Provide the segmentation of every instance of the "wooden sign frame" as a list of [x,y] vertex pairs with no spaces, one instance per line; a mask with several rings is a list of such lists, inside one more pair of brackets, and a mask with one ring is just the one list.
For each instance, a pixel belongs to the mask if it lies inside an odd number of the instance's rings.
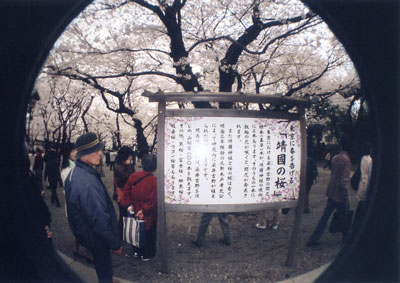
[[[215,212],[239,212],[256,211],[280,208],[296,208],[295,217],[289,248],[286,265],[290,266],[292,264],[296,247],[297,236],[301,221],[305,190],[307,149],[306,142],[305,108],[311,105],[309,100],[301,98],[289,98],[278,96],[269,96],[258,94],[245,94],[198,92],[191,92],[179,93],[175,92],[167,93],[160,92],[154,93],[144,91],[142,95],[148,98],[150,102],[158,102],[157,171],[158,205],[158,253],[161,263],[161,271],[168,274],[167,236],[166,211]],[[165,117],[226,117],[271,118],[293,120],[300,120],[301,155],[300,178],[300,188],[298,200],[280,202],[253,204],[213,205],[205,205],[165,204],[164,175],[165,121]],[[297,112],[252,111],[246,110],[220,109],[166,109],[166,102],[174,102],[182,102],[204,101],[209,102],[229,102],[260,103],[273,105],[288,106],[292,108],[296,108]]]

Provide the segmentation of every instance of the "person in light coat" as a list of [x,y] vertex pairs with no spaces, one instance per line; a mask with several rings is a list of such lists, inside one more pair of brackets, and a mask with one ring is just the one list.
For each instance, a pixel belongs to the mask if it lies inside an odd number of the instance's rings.
[[360,174],[361,172],[360,180],[356,196],[358,203],[353,223],[352,231],[359,231],[362,220],[364,217],[366,212],[365,201],[368,190],[370,184],[370,180],[372,171],[372,164],[371,149],[370,145],[367,143],[363,145],[363,156],[361,160],[360,167]]

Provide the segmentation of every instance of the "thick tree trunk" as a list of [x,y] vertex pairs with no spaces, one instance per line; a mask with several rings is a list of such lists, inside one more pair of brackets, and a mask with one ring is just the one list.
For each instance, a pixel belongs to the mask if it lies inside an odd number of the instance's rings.
[[137,142],[138,158],[140,159],[147,153],[149,153],[149,146],[146,138],[144,135],[144,130],[142,124],[142,122],[138,119],[133,118],[134,124],[134,126],[136,130],[137,138]]

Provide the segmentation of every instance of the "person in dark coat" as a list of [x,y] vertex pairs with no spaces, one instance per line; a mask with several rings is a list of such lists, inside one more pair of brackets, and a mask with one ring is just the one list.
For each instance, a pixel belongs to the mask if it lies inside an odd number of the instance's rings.
[[87,133],[80,136],[75,143],[75,147],[77,151],[75,166],[68,175],[65,181],[65,192],[68,220],[72,232],[81,245],[89,249],[93,256],[96,271],[99,282],[113,282],[113,275],[112,262],[110,250],[115,254],[120,255],[122,250],[119,234],[117,217],[110,197],[101,179],[100,174],[93,168],[100,163],[101,154],[104,146],[99,140],[96,134],[92,133]]
[[306,184],[306,189],[304,201],[304,213],[310,213],[309,200],[309,196],[311,189],[312,186],[315,180],[317,179],[318,175],[318,170],[316,165],[314,161],[311,157],[307,157],[307,165]]
[[156,169],[157,165],[157,160],[154,154],[147,154],[143,156],[142,161],[143,171],[136,172],[131,175],[125,185],[123,192],[122,205],[127,208],[129,213],[132,209],[139,218],[145,220],[145,239],[146,239],[144,247],[139,249],[134,250],[134,256],[140,257],[142,261],[147,261],[155,257],[156,253],[156,239],[157,217],[157,180],[153,173]]
[[110,164],[110,155],[109,151],[106,151],[105,154],[106,161],[106,165],[109,166]]
[[57,191],[57,183],[62,187],[63,185],[58,164],[57,163],[56,157],[56,153],[54,149],[52,149],[48,152],[47,156],[45,169],[44,180],[48,179],[50,190],[51,188],[51,201],[56,207],[60,207],[60,203],[57,194],[56,189]]
[[62,260],[52,243],[52,234],[50,230],[51,216],[47,206],[42,197],[38,178],[33,172],[29,170],[30,166],[27,144],[25,143],[23,149],[25,154],[19,164],[18,170],[21,178],[20,182],[21,186],[14,188],[22,196],[18,201],[18,206],[10,217],[4,217],[3,226],[1,241],[8,244],[1,251],[1,256],[7,260],[2,261],[1,269],[6,272],[1,273],[2,282],[83,282],[80,278],[71,271],[70,267]]
[[118,152],[115,162],[114,169],[114,200],[117,201],[119,210],[119,221],[120,235],[122,240],[123,221],[123,217],[127,215],[126,207],[121,206],[122,200],[124,187],[130,175],[135,172],[135,168],[133,160],[133,153],[132,149],[127,146],[123,146]]
[[[320,244],[319,241],[324,231],[330,216],[336,209],[343,219],[349,208],[349,200],[350,178],[351,164],[348,152],[351,147],[351,139],[347,136],[343,136],[341,139],[341,151],[333,157],[331,165],[331,176],[326,193],[327,199],[327,203],[323,213],[318,223],[310,237],[307,243],[307,246],[315,246]],[[347,237],[348,231],[343,230],[342,233],[342,243],[344,243]]]

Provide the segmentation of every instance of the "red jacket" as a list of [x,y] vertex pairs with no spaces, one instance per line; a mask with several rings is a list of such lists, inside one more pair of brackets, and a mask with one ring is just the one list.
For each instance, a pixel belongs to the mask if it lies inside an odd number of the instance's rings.
[[[134,211],[137,212],[142,210],[146,222],[145,229],[147,230],[151,229],[152,225],[156,225],[157,221],[157,181],[155,176],[150,172],[145,171],[142,171],[131,174],[129,178],[125,184],[123,191],[122,206],[127,207],[130,205],[133,205]],[[145,175],[150,175],[139,182],[132,188],[133,184],[138,180]]]

